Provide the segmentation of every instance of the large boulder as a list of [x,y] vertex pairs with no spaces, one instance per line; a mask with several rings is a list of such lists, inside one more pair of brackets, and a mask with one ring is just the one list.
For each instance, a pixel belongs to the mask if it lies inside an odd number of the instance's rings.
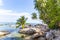
[[46,24],[40,24],[35,26],[37,27],[35,28],[39,28],[41,30],[47,32],[45,31],[49,30],[48,25]]
[[43,26],[42,25],[41,30],[46,32],[51,29],[48,28],[48,26]]
[[38,40],[47,40],[43,37],[39,37]]
[[38,28],[33,27],[35,28],[30,28],[36,31],[36,33],[40,32],[42,30]]
[[30,37],[34,38],[45,37],[45,33],[41,32],[39,32],[34,34]]
[[0,36],[4,36],[10,33],[7,31],[0,31]]
[[26,31],[26,34],[32,34],[36,33],[36,31],[32,29],[30,29]]
[[57,36],[60,36],[60,30],[55,30],[54,34]]
[[42,34],[46,32],[38,28],[32,27],[30,28],[25,28],[20,30],[19,32],[25,34],[31,34],[38,33]]
[[51,40],[60,40],[60,36],[58,36],[53,39]]
[[28,36],[23,39],[25,40],[34,40],[30,37],[32,36]]
[[51,40],[56,36],[52,33],[54,32],[46,32],[46,38],[47,40]]
[[40,34],[39,33],[36,33],[30,37],[34,39],[35,38],[41,37],[40,36]]
[[44,26],[46,25],[42,26],[42,28],[41,29],[46,32],[51,29],[48,28],[48,26]]
[[28,35],[36,33],[36,31],[30,28],[26,28],[22,29],[18,32],[25,34],[30,34]]

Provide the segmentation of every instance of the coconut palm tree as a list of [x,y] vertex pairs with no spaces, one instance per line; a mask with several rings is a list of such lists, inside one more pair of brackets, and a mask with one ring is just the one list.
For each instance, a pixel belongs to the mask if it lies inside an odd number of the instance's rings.
[[24,16],[20,16],[22,17],[18,19],[16,24],[19,25],[15,27],[23,26],[21,27],[24,28],[27,18],[24,17]]
[[32,19],[37,19],[37,14],[36,13],[32,13]]

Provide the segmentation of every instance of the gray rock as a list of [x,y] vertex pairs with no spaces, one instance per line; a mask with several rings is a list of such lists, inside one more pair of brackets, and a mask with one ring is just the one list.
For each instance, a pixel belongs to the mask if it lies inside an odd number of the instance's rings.
[[43,31],[45,31],[45,32],[49,30],[48,25],[40,24],[41,25],[36,25],[36,28],[38,28]]
[[41,37],[40,36],[40,34],[36,33],[30,37],[34,39],[35,38]]
[[55,30],[54,34],[57,36],[60,36],[60,30]]
[[51,40],[60,40],[60,36],[58,36],[53,39]]
[[0,31],[0,36],[4,36],[10,34],[10,32],[6,31]]
[[27,38],[26,36],[24,40],[33,40],[30,36],[27,36]]
[[30,34],[28,35],[36,33],[36,31],[30,28],[26,28],[22,29],[18,32],[25,34]]
[[26,34],[32,34],[36,33],[36,31],[32,29],[30,29],[26,31]]
[[46,39],[48,40],[52,40],[53,39],[55,35],[51,32],[47,32],[46,35]]
[[39,37],[38,40],[47,40],[43,37]]
[[41,30],[45,31],[45,32],[49,30],[48,26],[42,26]]

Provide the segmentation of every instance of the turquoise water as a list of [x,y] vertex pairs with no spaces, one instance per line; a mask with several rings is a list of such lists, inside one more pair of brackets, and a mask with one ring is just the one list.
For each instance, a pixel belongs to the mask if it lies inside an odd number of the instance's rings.
[[[23,38],[20,38],[20,33],[17,32],[20,31],[20,28],[13,28],[8,25],[11,25],[11,22],[10,24],[6,23],[7,24],[3,24],[3,26],[0,26],[0,31],[4,31],[5,30],[11,33],[2,38],[0,38],[0,40],[23,40]],[[13,25],[15,25],[14,23]],[[32,23],[32,25],[33,25],[33,24]]]
[[22,38],[16,37],[8,37],[6,38],[1,40],[24,40]]
[[10,26],[2,25],[4,26],[0,26],[0,31],[4,31],[5,30],[11,32],[15,31],[17,29],[13,28],[9,27]]
[[[0,38],[0,40],[24,40],[22,38],[18,37],[20,34],[19,32],[18,34],[19,28],[13,28],[8,25],[2,25],[4,26],[0,26],[0,31],[7,31],[11,33],[2,38]],[[16,35],[18,36],[15,36]]]

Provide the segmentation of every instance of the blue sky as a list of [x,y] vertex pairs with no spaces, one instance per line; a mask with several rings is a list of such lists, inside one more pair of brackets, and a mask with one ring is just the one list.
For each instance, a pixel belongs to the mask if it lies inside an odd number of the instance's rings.
[[33,0],[2,0],[3,2],[3,6],[0,7],[0,8],[4,9],[11,10],[19,12],[26,12],[30,13],[35,12],[34,5],[34,4]]
[[[31,19],[31,14],[34,12],[38,13],[34,8],[34,1],[32,0],[0,0],[0,22],[16,22],[17,19],[21,16],[23,16],[28,17],[28,21],[26,22],[30,22],[34,20]],[[39,21],[36,22],[36,19],[35,21],[36,23],[39,22]]]

